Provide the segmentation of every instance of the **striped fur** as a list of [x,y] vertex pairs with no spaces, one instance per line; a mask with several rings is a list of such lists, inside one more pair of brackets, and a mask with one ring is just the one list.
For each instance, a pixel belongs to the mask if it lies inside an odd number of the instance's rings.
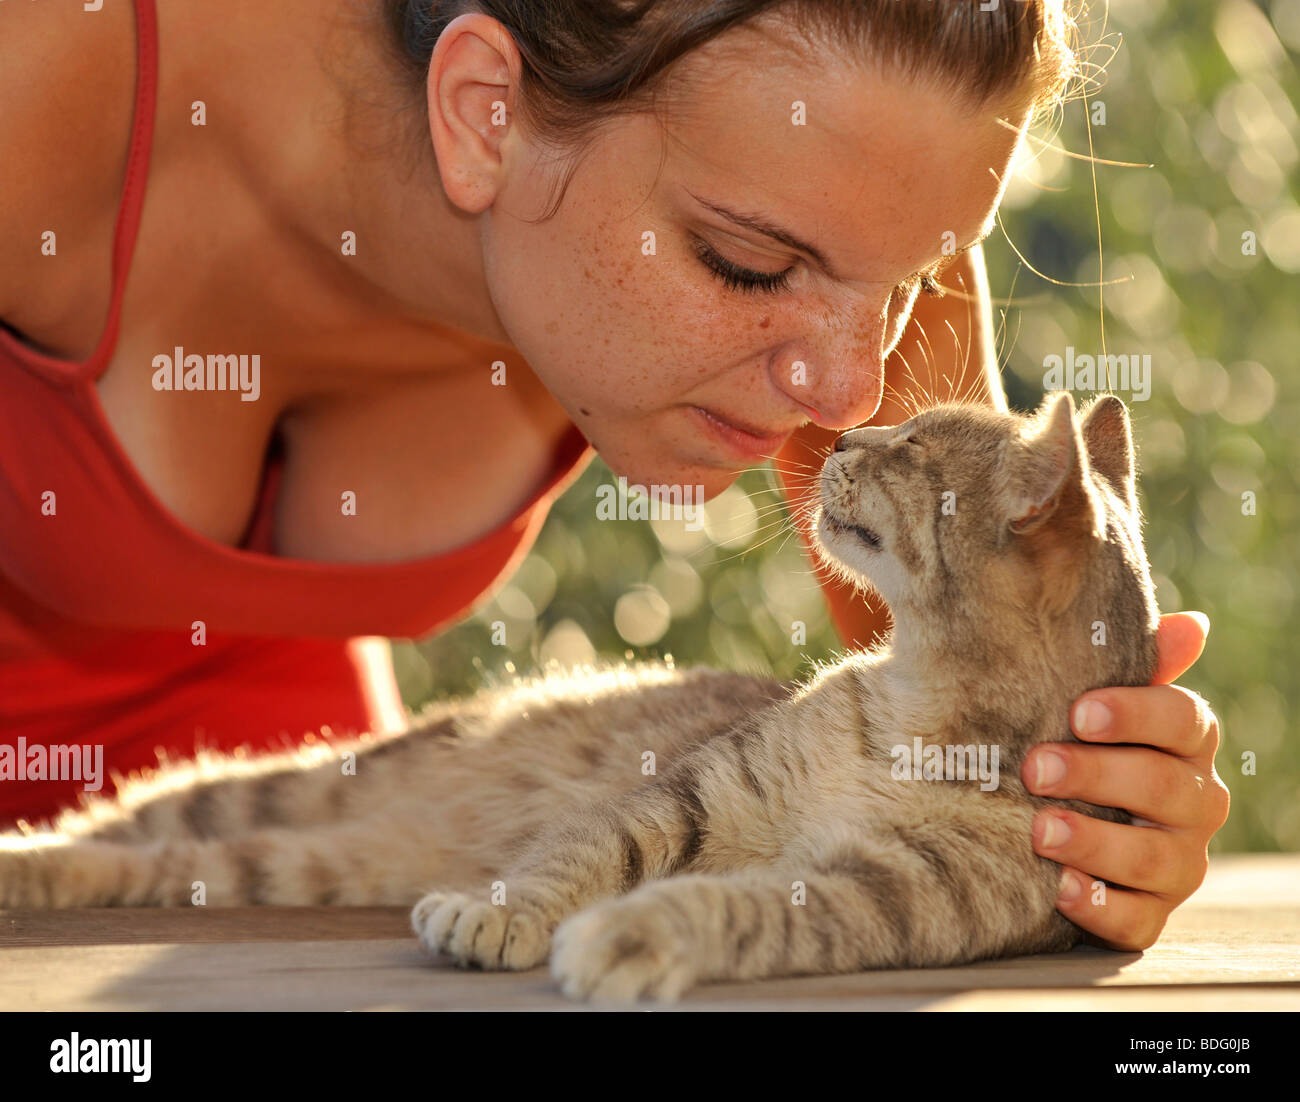
[[[1080,419],[1067,395],[1048,402],[1032,420],[970,406],[935,406],[896,429],[847,433],[823,470],[820,530],[826,555],[849,578],[886,596],[896,623],[890,647],[850,655],[795,686],[735,673],[649,664],[614,666],[518,681],[424,713],[401,736],[316,745],[296,754],[244,759],[210,757],[166,768],[61,817],[53,833],[0,836],[0,907],[163,906],[206,905],[413,904],[412,924],[425,948],[483,968],[527,969],[548,960],[564,991],[576,997],[674,999],[699,981],[934,965],[1070,948],[1080,932],[1054,909],[1060,868],[1032,853],[1029,822],[1048,801],[1028,795],[1018,777],[1025,752],[1037,742],[1068,740],[1067,707],[1082,691],[1107,684],[1147,684],[1154,670],[1156,610],[1142,545],[1127,414],[1116,398],[1101,398]],[[1000,785],[983,792],[976,780],[896,780],[893,748],[919,738],[927,746],[982,744],[1000,749]],[[1124,822],[1125,812],[1072,803],[1077,810]]]

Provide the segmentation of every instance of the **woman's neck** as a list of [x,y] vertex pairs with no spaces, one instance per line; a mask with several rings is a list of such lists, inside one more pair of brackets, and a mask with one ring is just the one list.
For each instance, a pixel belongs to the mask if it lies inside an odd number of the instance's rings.
[[[276,20],[260,42],[273,43],[285,36],[302,36],[274,58],[260,57],[258,66],[241,67],[238,83],[241,161],[259,195],[265,196],[276,221],[306,242],[337,275],[340,285],[379,313],[449,330],[456,339],[510,344],[488,292],[481,247],[479,217],[459,210],[444,195],[426,122],[423,85],[398,58],[379,5],[319,6],[298,13],[298,0],[291,0],[284,11],[258,3],[258,20]],[[239,33],[240,50],[250,51],[250,37]]]

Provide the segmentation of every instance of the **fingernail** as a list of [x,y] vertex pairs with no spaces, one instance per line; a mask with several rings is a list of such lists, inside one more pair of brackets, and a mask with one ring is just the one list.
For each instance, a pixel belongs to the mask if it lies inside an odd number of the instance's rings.
[[1072,833],[1070,826],[1061,817],[1054,815],[1047,815],[1043,824],[1040,845],[1044,848],[1055,848],[1063,845],[1070,840]]
[[1061,755],[1048,751],[1043,751],[1036,758],[1036,765],[1035,790],[1053,787],[1065,778],[1066,772],[1066,764],[1064,759]]
[[1203,632],[1208,636],[1210,628],[1210,622],[1208,617],[1205,613],[1198,611],[1190,611],[1187,614],[1195,618],[1201,624]]
[[1079,896],[1081,890],[1081,886],[1078,880],[1069,869],[1063,869],[1057,901],[1064,902],[1071,902]]
[[1099,701],[1091,699],[1078,702],[1074,712],[1074,728],[1079,735],[1096,735],[1108,730],[1112,722],[1112,715],[1109,709]]

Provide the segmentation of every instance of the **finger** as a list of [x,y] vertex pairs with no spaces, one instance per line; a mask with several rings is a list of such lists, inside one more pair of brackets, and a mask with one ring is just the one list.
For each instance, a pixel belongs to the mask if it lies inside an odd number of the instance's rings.
[[1185,860],[1185,843],[1174,833],[1156,828],[1135,826],[1095,819],[1069,810],[1052,808],[1038,812],[1033,823],[1034,849],[1039,855],[1075,868],[1096,879],[1162,896],[1173,906],[1196,890],[1203,876],[1196,878],[1197,869]]
[[1208,618],[1202,612],[1179,612],[1160,616],[1157,632],[1157,666],[1151,684],[1170,684],[1197,661],[1204,649],[1210,626]]
[[1211,770],[1146,747],[1111,746],[1103,747],[1054,743],[1034,747],[1022,767],[1022,779],[1033,794],[1060,799],[1076,799],[1103,806],[1120,808],[1154,823],[1182,829],[1201,828],[1209,823],[1218,801]]
[[1156,747],[1170,753],[1208,765],[1212,762],[1219,744],[1219,730],[1217,718],[1202,697],[1180,686],[1155,685],[1140,687],[1118,687],[1094,690],[1080,697],[1071,710],[1071,728],[1079,739],[1094,742],[1131,743]]
[[1153,945],[1163,929],[1171,907],[1160,898],[1145,892],[1127,890],[1107,885],[1077,869],[1066,867],[1062,875],[1062,889],[1057,901],[1058,910],[1109,948],[1121,951],[1141,951]]

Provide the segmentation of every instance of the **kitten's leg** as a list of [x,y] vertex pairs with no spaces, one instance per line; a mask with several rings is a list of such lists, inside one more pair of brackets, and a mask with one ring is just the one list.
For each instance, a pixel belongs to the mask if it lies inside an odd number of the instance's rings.
[[389,816],[310,830],[260,830],[229,840],[178,840],[128,844],[45,834],[0,836],[0,908],[54,908],[121,906],[179,906],[192,904],[202,884],[202,902],[209,906],[272,905],[408,905],[420,897],[422,886],[446,873],[434,839],[410,828],[416,816],[399,821]]
[[432,953],[447,953],[458,963],[492,969],[527,969],[544,962],[549,954],[552,934],[560,922],[596,901],[630,891],[644,880],[676,875],[706,861],[734,864],[775,858],[792,832],[783,819],[786,800],[808,768],[798,745],[786,746],[790,725],[774,712],[742,721],[693,749],[660,777],[635,790],[575,811],[534,836],[521,857],[498,879],[505,892],[504,903],[488,884],[476,896],[460,891],[434,891],[421,900],[412,913],[412,925],[423,946]]
[[626,890],[638,882],[644,850],[625,810],[610,802],[571,816],[564,825],[544,831],[533,841],[527,853],[496,880],[485,884],[480,892],[433,890],[416,904],[411,916],[413,929],[427,952],[450,955],[457,963],[491,969],[527,970],[543,962],[549,954],[551,933],[559,922],[591,901]]
[[873,968],[941,966],[997,955],[1064,950],[1074,943],[1073,928],[1054,908],[1060,868],[1031,854],[1012,870],[1005,861],[952,849],[900,854],[896,846],[872,846],[805,872],[790,864],[780,871],[750,870],[724,875],[689,875],[646,884],[624,897],[601,903],[567,920],[555,931],[551,971],[569,997],[626,1001],[644,997],[673,1001],[698,981],[755,979],[784,975],[844,973]]
[[451,956],[457,963],[491,969],[527,970],[547,960],[552,932],[561,921],[594,901],[628,891],[647,878],[670,875],[686,867],[700,855],[709,821],[704,792],[710,779],[727,778],[735,766],[720,753],[695,754],[691,767],[677,770],[645,788],[583,808],[533,837],[522,855],[500,877],[495,888],[487,883],[480,893],[434,890],[419,902],[412,913],[412,927],[427,951]]

